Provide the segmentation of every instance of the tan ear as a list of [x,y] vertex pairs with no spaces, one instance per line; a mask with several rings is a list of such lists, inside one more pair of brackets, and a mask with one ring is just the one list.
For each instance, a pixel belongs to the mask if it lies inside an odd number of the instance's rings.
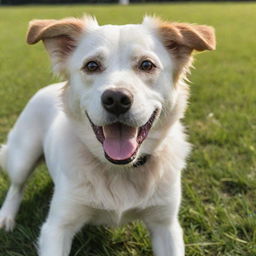
[[165,45],[171,49],[174,43],[176,47],[179,46],[184,46],[189,48],[192,50],[202,51],[207,50],[214,50],[216,46],[215,35],[214,28],[209,26],[201,25],[195,25],[183,23],[172,23],[162,22],[159,26],[160,33],[164,40]]
[[27,44],[34,44],[41,40],[42,40],[52,60],[55,71],[60,73],[64,72],[64,65],[67,58],[76,47],[81,35],[85,28],[85,24],[82,20],[73,18],[68,18],[60,20],[34,20],[30,22],[27,35]]
[[170,53],[174,61],[174,70],[173,77],[174,81],[178,81],[178,80],[182,74],[185,75],[192,63],[192,55],[193,50],[199,51],[210,50],[214,50],[216,46],[214,28],[209,26],[201,25],[195,25],[184,23],[175,23],[163,22],[157,18],[157,28],[161,39],[164,45]]

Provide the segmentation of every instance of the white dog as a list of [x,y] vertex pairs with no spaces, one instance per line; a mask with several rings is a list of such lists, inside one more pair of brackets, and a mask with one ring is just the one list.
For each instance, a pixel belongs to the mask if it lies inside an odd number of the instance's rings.
[[25,181],[31,173],[40,157],[44,155],[51,176],[55,185],[54,193],[48,217],[42,228],[39,243],[39,256],[69,256],[73,236],[85,223],[115,225],[125,224],[135,219],[142,220],[149,229],[152,240],[154,256],[184,256],[183,234],[177,218],[181,197],[181,172],[190,149],[180,120],[186,107],[188,95],[188,88],[184,81],[186,74],[191,64],[193,51],[213,50],[215,46],[215,35],[212,27],[179,23],[168,23],[155,18],[146,17],[142,24],[117,26],[111,25],[99,26],[95,19],[87,16],[83,19],[68,18],[61,20],[35,20],[30,23],[27,38],[28,44],[34,44],[42,40],[53,62],[54,71],[64,76],[68,81],[43,88],[30,100],[9,135],[6,145],[2,146],[0,153],[1,167],[7,171],[12,183],[0,212],[0,226],[7,230],[12,230],[21,200]]

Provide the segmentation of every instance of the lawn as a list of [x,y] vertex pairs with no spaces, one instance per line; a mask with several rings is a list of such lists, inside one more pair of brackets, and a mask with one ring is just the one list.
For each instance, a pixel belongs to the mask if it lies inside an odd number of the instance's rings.
[[[113,5],[95,6],[52,6],[4,7],[0,8],[0,141],[4,142],[8,132],[28,100],[38,89],[57,80],[51,73],[48,57],[41,44],[32,47],[25,44],[25,35],[28,21],[35,18],[60,18],[68,16],[80,16],[85,12],[95,15],[101,24],[110,23],[122,24],[140,22],[145,13],[158,15],[170,20],[213,25],[217,30],[217,51],[201,54],[196,57],[195,68],[190,76],[191,84],[191,94],[190,105],[184,122],[188,128],[190,140],[194,146],[187,168],[183,171],[183,200],[179,218],[184,229],[187,256],[256,256],[256,79],[256,39],[255,35],[256,13],[256,4],[208,3],[186,3],[180,4],[136,5],[125,7]],[[45,165],[41,164],[29,182],[17,220],[17,226],[13,233],[0,232],[0,256],[36,256],[35,248],[40,226],[46,217],[53,187],[46,170]],[[117,229],[86,227],[75,237],[71,255],[76,256],[84,255],[93,256],[126,256],[130,255],[147,256],[152,254],[148,233],[140,223],[134,223]],[[5,174],[0,174],[0,205],[1,205],[8,187],[8,180]]]

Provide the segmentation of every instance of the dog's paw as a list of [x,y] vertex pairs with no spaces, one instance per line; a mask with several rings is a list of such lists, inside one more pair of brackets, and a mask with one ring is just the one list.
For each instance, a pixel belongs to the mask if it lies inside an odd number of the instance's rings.
[[15,222],[14,218],[7,216],[6,216],[0,212],[0,229],[3,229],[8,232],[13,231],[13,230],[15,226]]

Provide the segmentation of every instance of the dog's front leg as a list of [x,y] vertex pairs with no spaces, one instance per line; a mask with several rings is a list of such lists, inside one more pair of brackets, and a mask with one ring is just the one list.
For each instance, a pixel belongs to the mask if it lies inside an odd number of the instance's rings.
[[39,256],[68,256],[71,248],[72,239],[76,232],[83,226],[86,221],[86,209],[82,206],[73,202],[66,200],[58,200],[58,198],[55,194],[51,204],[49,215],[46,222],[42,225],[41,233],[39,239],[39,245],[38,252]]
[[170,224],[166,225],[159,224],[149,225],[148,226],[148,227],[151,233],[151,237],[153,250],[155,256],[184,256],[185,254],[184,244],[183,239],[183,233],[179,223],[177,219]]
[[50,221],[48,221],[43,225],[42,229],[41,234],[39,241],[39,255],[42,256],[68,256],[70,251],[71,246],[71,242],[75,232],[72,228],[63,226],[64,225],[59,225]]

